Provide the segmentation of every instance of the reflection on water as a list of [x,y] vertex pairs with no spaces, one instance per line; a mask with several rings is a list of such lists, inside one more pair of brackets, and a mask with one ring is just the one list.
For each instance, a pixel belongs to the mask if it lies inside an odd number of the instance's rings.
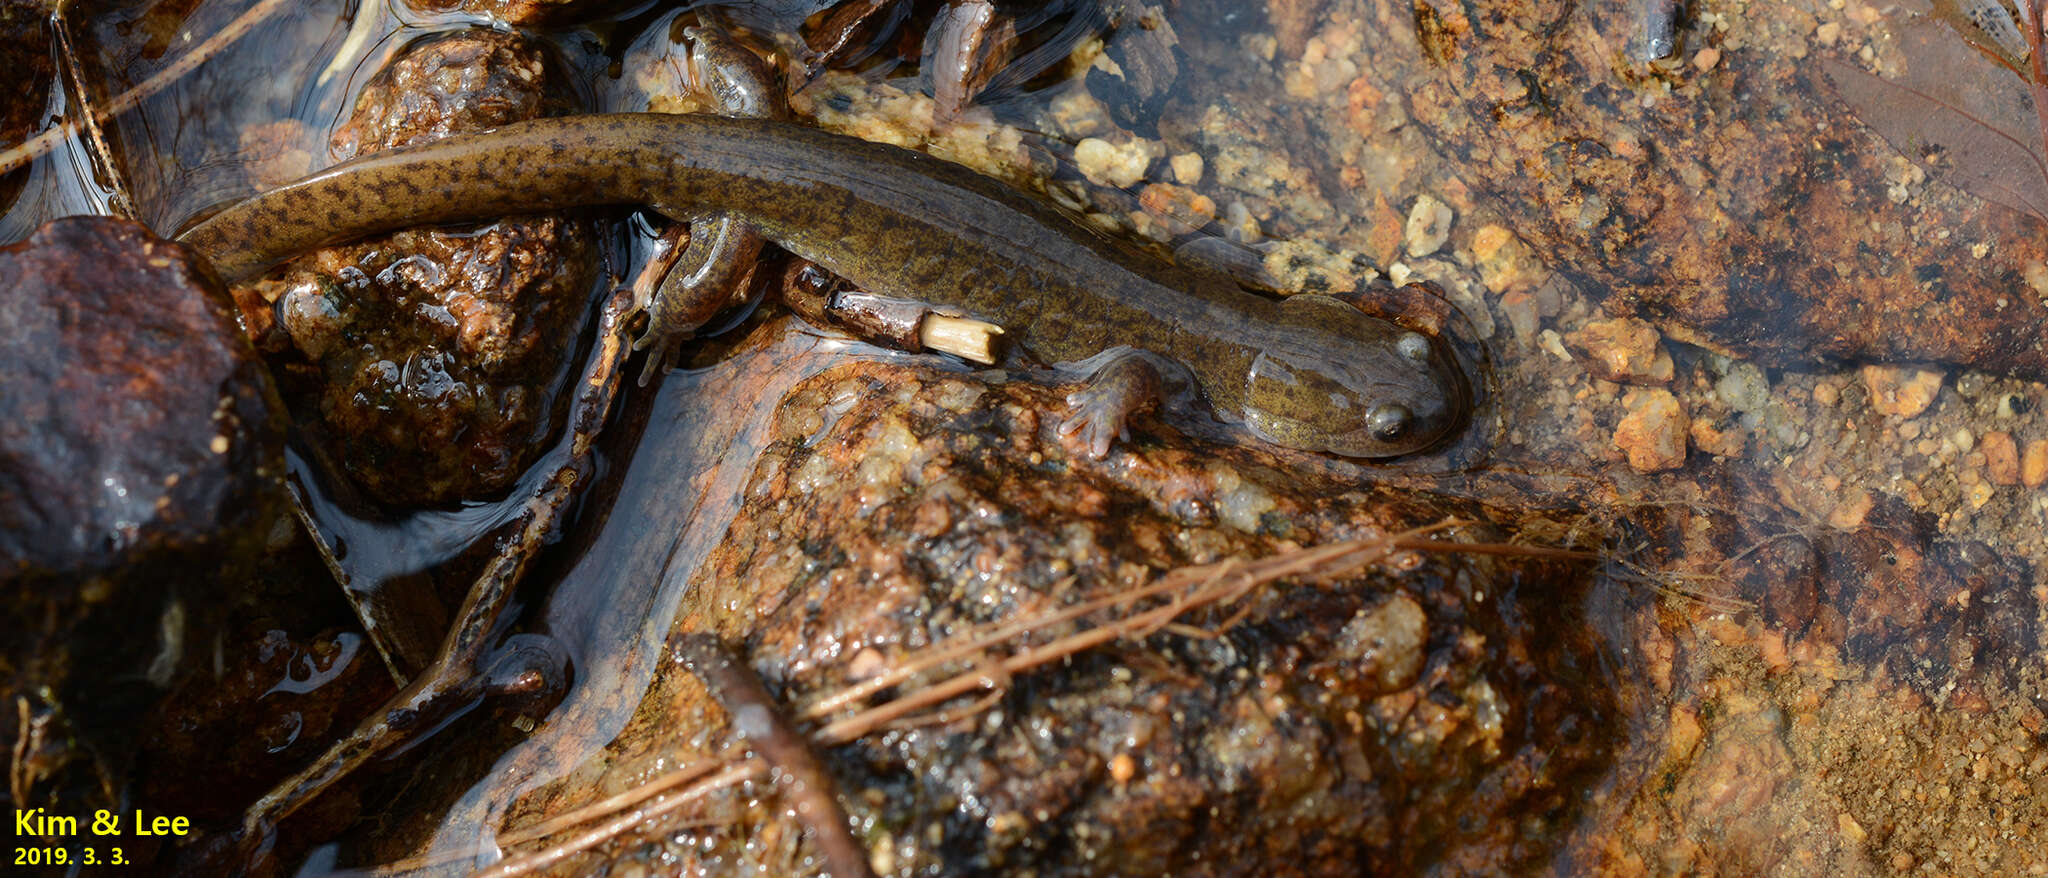
[[[1619,673],[1641,676],[1631,736],[1559,862],[1661,863],[1674,870],[1915,869],[2016,873],[2039,867],[2048,825],[2048,661],[2044,661],[2048,503],[2048,359],[2041,354],[2048,275],[2040,224],[1941,183],[1942,157],[1900,153],[1841,106],[1814,56],[1884,74],[1912,62],[1887,22],[1900,11],[1800,2],[1745,17],[1716,3],[1687,4],[1671,62],[1635,60],[1636,4],[1560,9],[1552,22],[1500,11],[1515,5],[1350,2],[1239,8],[1197,2],[1167,10],[1176,74],[1164,99],[1141,93],[1140,67],[1163,56],[1114,41],[1070,79],[1003,107],[1023,136],[980,115],[938,132],[915,74],[876,61],[862,75],[824,73],[798,105],[836,127],[925,146],[1013,178],[1056,161],[1047,196],[1162,249],[1212,235],[1254,255],[1260,280],[1291,289],[1350,289],[1378,279],[1437,283],[1492,362],[1484,459],[1468,445],[1433,472],[1321,462],[1314,469],[1523,507],[1580,509],[1619,523],[1608,584],[1657,594],[1654,614],[1613,606],[1563,620],[1607,637]],[[737,510],[769,412],[788,387],[863,347],[778,334],[636,399],[607,443],[609,470],[537,583],[549,596],[527,619],[571,650],[579,683],[550,720],[459,797],[431,845],[436,855],[489,855],[491,832],[517,796],[571,771],[612,740],[638,705],[684,589]],[[107,125],[143,220],[168,232],[215,204],[325,164],[326,132],[389,48],[460,20],[318,2],[284,12],[210,66]],[[359,583],[399,580],[456,553],[504,512],[480,506],[383,522],[323,514]],[[117,92],[164,67],[184,39],[239,14],[230,4],[201,3],[181,19],[139,7],[92,20],[94,88]],[[72,142],[33,165],[23,196],[0,216],[0,240],[15,240],[47,216],[109,209],[83,146]],[[559,47],[599,89],[635,27],[553,32]],[[1966,46],[1943,63],[1974,63]]]
[[[54,151],[17,173],[23,176],[21,187],[13,202],[0,209],[0,242],[14,242],[26,237],[37,227],[55,217],[85,214],[110,213],[115,192],[103,182],[90,153],[77,138],[60,141]],[[67,119],[70,97],[52,84],[45,119]],[[0,187],[0,194],[11,191]]]

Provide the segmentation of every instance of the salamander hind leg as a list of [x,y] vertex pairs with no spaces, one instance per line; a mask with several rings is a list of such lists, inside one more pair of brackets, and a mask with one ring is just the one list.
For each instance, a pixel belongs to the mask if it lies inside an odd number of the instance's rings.
[[[678,346],[719,312],[740,299],[765,240],[754,226],[728,214],[715,214],[692,223],[689,242],[680,257],[661,276],[657,290],[645,297],[646,325],[633,348],[650,352],[638,381],[643,387],[655,372],[669,369]],[[659,264],[650,262],[650,272],[660,272]]]
[[1179,365],[1130,347],[1117,347],[1099,354],[1087,362],[1100,363],[1084,388],[1069,395],[1066,401],[1073,409],[1057,430],[1061,437],[1077,437],[1091,459],[1104,458],[1115,440],[1128,440],[1129,419],[1138,412],[1162,402],[1171,379],[1185,380]]

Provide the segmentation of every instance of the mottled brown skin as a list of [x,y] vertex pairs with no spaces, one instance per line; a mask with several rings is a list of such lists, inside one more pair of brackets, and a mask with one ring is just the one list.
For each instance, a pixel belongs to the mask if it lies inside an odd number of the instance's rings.
[[1465,383],[1441,344],[1321,296],[1298,296],[1279,302],[1246,292],[1223,276],[1164,263],[1083,229],[1059,213],[971,170],[914,152],[779,122],[694,116],[621,114],[544,119],[377,154],[323,171],[230,208],[184,234],[231,281],[246,280],[279,261],[317,247],[400,227],[599,204],[642,204],[678,221],[732,214],[758,227],[769,239],[872,292],[950,305],[1000,325],[1031,354],[1049,363],[1076,362],[1121,344],[1184,363],[1217,415],[1280,445],[1356,457],[1389,457],[1426,449],[1458,427],[1466,411]]

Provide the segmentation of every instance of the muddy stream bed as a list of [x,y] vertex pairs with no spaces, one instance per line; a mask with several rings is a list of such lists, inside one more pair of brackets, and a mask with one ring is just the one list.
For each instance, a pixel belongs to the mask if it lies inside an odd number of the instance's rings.
[[[1393,0],[625,3],[532,0],[84,3],[0,0],[0,161],[0,591],[5,597],[0,723],[17,865],[97,875],[107,864],[181,874],[818,874],[834,868],[820,820],[844,824],[875,875],[1826,874],[2048,875],[2048,115],[2026,7],[1995,2]],[[1450,341],[1471,381],[1465,426],[1429,451],[1376,462],[1277,448],[1183,400],[1145,414],[1100,458],[1060,428],[1082,376],[1011,358],[994,365],[886,349],[791,313],[792,258],[769,247],[736,306],[644,387],[618,303],[675,230],[652,212],[593,207],[398,232],[305,255],[231,291],[174,236],[221,207],[348,159],[533,118],[603,112],[699,112],[716,102],[685,75],[698,28],[774,61],[795,121],[968,164],[1158,256],[1222,264],[1251,286],[1332,295]],[[838,788],[823,811],[762,764],[764,725],[684,660],[707,633],[734,651]],[[513,584],[446,709],[414,710],[390,699],[432,670],[475,582]],[[366,722],[394,736],[284,808],[264,797]]]

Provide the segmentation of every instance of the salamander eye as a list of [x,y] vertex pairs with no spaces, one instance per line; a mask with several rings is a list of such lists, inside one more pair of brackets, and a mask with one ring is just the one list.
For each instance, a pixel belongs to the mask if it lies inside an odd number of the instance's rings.
[[1431,352],[1429,340],[1420,333],[1408,332],[1400,336],[1396,342],[1396,351],[1403,357],[1411,361],[1419,363],[1426,362]]
[[1413,423],[1414,415],[1408,407],[1397,403],[1384,403],[1373,408],[1368,415],[1366,425],[1369,434],[1375,439],[1382,442],[1391,442],[1397,440],[1406,434]]

